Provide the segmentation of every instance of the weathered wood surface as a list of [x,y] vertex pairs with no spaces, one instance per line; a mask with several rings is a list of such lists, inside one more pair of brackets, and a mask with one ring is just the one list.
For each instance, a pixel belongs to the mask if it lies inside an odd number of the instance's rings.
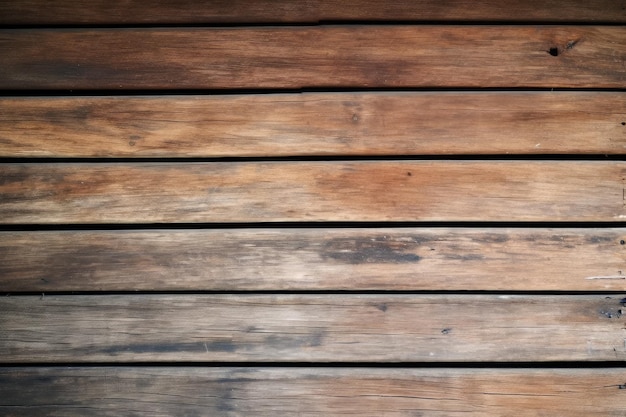
[[102,223],[336,221],[613,221],[625,219],[624,181],[626,166],[624,162],[574,161],[362,161],[358,162],[264,162],[210,163],[6,164],[0,166],[0,220],[6,224],[31,223]]
[[626,26],[363,26],[352,26],[225,28],[97,29],[24,29],[0,31],[0,89],[198,89],[368,87],[558,87],[621,88],[626,84]]
[[595,92],[495,92],[484,93],[422,92],[381,92],[377,93],[325,93],[203,96],[173,96],[17,97],[0,98],[0,156],[11,157],[205,157],[240,156],[350,155],[538,154],[623,154],[626,148],[626,94]]
[[585,229],[433,228],[337,229],[321,228],[317,229],[277,229],[13,232],[0,232],[0,289],[5,292],[100,291],[169,291],[192,290],[232,291],[313,290],[432,290],[567,291],[626,291],[626,229]]
[[306,22],[364,20],[371,21],[383,20],[444,21],[496,21],[500,20],[522,22],[534,21],[561,22],[626,22],[626,3],[622,0],[527,0],[522,2],[513,0],[489,0],[477,2],[470,0],[454,0],[442,2],[437,0],[414,0],[410,1],[396,0],[382,2],[371,0],[312,0],[295,2],[288,0],[223,0],[206,2],[167,0],[91,0],[87,8],[81,0],[57,0],[52,2],[43,0],[0,1],[0,24],[144,24],[165,23],[169,24],[212,23]]
[[0,368],[0,412],[6,416],[194,416],[198,415],[225,416],[395,416],[399,417],[432,416],[580,416],[622,417],[626,406],[626,394],[622,389],[626,375],[624,369],[484,369],[418,368],[401,369],[325,368],[161,368],[157,367],[67,368]]
[[0,297],[0,325],[4,332],[0,344],[0,355],[5,363],[102,362],[182,362],[248,361],[257,362],[349,362],[536,361],[621,361],[626,359],[624,300],[620,295],[541,296],[501,295],[370,295],[348,294],[295,295],[151,295],[53,295]]

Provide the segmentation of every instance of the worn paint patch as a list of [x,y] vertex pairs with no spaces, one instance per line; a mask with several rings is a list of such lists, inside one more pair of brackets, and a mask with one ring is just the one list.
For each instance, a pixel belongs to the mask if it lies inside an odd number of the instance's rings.
[[415,263],[420,261],[421,257],[414,252],[420,247],[420,242],[416,239],[409,237],[402,237],[376,236],[374,237],[350,238],[341,238],[333,239],[325,243],[322,249],[321,255],[323,259],[332,259],[346,263],[353,264],[376,263]]

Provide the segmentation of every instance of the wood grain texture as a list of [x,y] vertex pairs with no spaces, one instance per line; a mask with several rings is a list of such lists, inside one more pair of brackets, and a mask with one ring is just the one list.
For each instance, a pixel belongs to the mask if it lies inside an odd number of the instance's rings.
[[0,232],[0,289],[7,292],[100,291],[170,291],[193,290],[231,291],[330,290],[408,290],[591,291],[626,291],[626,229],[518,229],[496,228],[465,229],[461,228],[321,229],[166,230],[138,231]]
[[210,96],[42,97],[16,97],[0,98],[0,156],[11,157],[176,157],[360,155],[527,154],[623,154],[626,147],[626,94],[589,92],[527,93],[455,93],[447,92],[397,93],[326,93]]
[[592,22],[626,22],[626,3],[622,0],[527,0],[522,2],[511,0],[484,0],[479,2],[468,0],[451,0],[443,2],[435,0],[415,0],[409,1],[393,0],[382,3],[372,0],[312,0],[296,2],[287,0],[213,0],[209,2],[165,0],[93,0],[87,5],[79,0],[57,0],[53,2],[42,0],[15,0],[0,2],[0,24],[98,24],[213,23],[304,22],[364,20],[465,21],[505,21]]
[[626,375],[624,369],[460,369],[440,368],[384,369],[352,368],[162,368],[156,367],[48,368],[0,368],[0,412],[9,417],[64,416],[251,416],[389,416],[404,417],[429,416],[530,416],[621,417],[626,406],[626,395],[622,389]]
[[535,361],[622,361],[626,359],[624,300],[621,295],[545,296],[493,295],[380,295],[336,294],[313,295],[273,295],[56,295],[0,297],[0,327],[4,330],[0,343],[0,355],[5,363],[102,362],[216,362],[292,362],[358,362]]
[[[0,67],[0,89],[201,89],[418,87],[559,87],[622,88],[626,81],[626,26],[361,26],[225,28],[105,29],[0,30],[0,55],[3,61]],[[553,47],[559,56],[552,56],[549,52]]]
[[409,161],[363,161],[359,162],[264,162],[212,163],[6,164],[0,166],[0,220],[6,224],[29,223],[141,223],[321,221],[618,221],[626,216],[624,193],[625,162],[534,161]]

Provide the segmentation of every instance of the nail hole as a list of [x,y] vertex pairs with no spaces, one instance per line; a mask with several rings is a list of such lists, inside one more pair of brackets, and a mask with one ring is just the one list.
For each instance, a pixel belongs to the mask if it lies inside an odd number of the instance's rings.
[[621,125],[624,126],[626,125],[626,122],[621,122]]
[[624,240],[620,240],[620,245],[625,245],[626,243],[626,241]]
[[553,47],[548,50],[550,51],[548,51],[551,56],[555,56],[555,57],[559,55],[559,51],[557,47]]

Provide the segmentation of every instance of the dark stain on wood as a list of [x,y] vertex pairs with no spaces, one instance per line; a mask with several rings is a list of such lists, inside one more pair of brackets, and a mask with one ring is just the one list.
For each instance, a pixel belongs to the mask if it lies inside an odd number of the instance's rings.
[[592,236],[587,236],[585,239],[586,243],[596,244],[607,243],[612,243],[616,240],[611,236],[607,236],[591,235]]
[[463,261],[480,261],[485,259],[484,255],[478,254],[460,254],[444,253],[446,254],[442,254],[444,258],[444,259],[448,260]]
[[481,243],[489,244],[490,243],[507,243],[510,239],[509,235],[505,232],[501,233],[483,233],[479,235],[472,237],[472,240]]
[[398,264],[419,262],[422,258],[414,252],[420,247],[420,242],[410,237],[400,237],[374,236],[370,238],[366,237],[354,238],[339,238],[330,240],[325,244],[321,253],[322,258],[335,260],[350,264],[379,263],[391,263]]
[[623,309],[620,309],[610,308],[608,309],[600,309],[599,312],[601,316],[611,319],[616,318],[621,318],[621,317],[623,313]]
[[273,334],[266,337],[263,342],[263,345],[274,347],[276,349],[296,349],[308,347],[318,347],[323,345],[324,340],[326,337],[326,332],[323,330],[316,330],[308,334],[299,335],[291,334],[286,335],[280,334]]
[[233,342],[226,340],[216,340],[208,342],[180,343],[152,343],[128,345],[114,346],[99,350],[102,352],[114,356],[123,353],[146,354],[164,353],[205,352],[235,352],[238,348]]

